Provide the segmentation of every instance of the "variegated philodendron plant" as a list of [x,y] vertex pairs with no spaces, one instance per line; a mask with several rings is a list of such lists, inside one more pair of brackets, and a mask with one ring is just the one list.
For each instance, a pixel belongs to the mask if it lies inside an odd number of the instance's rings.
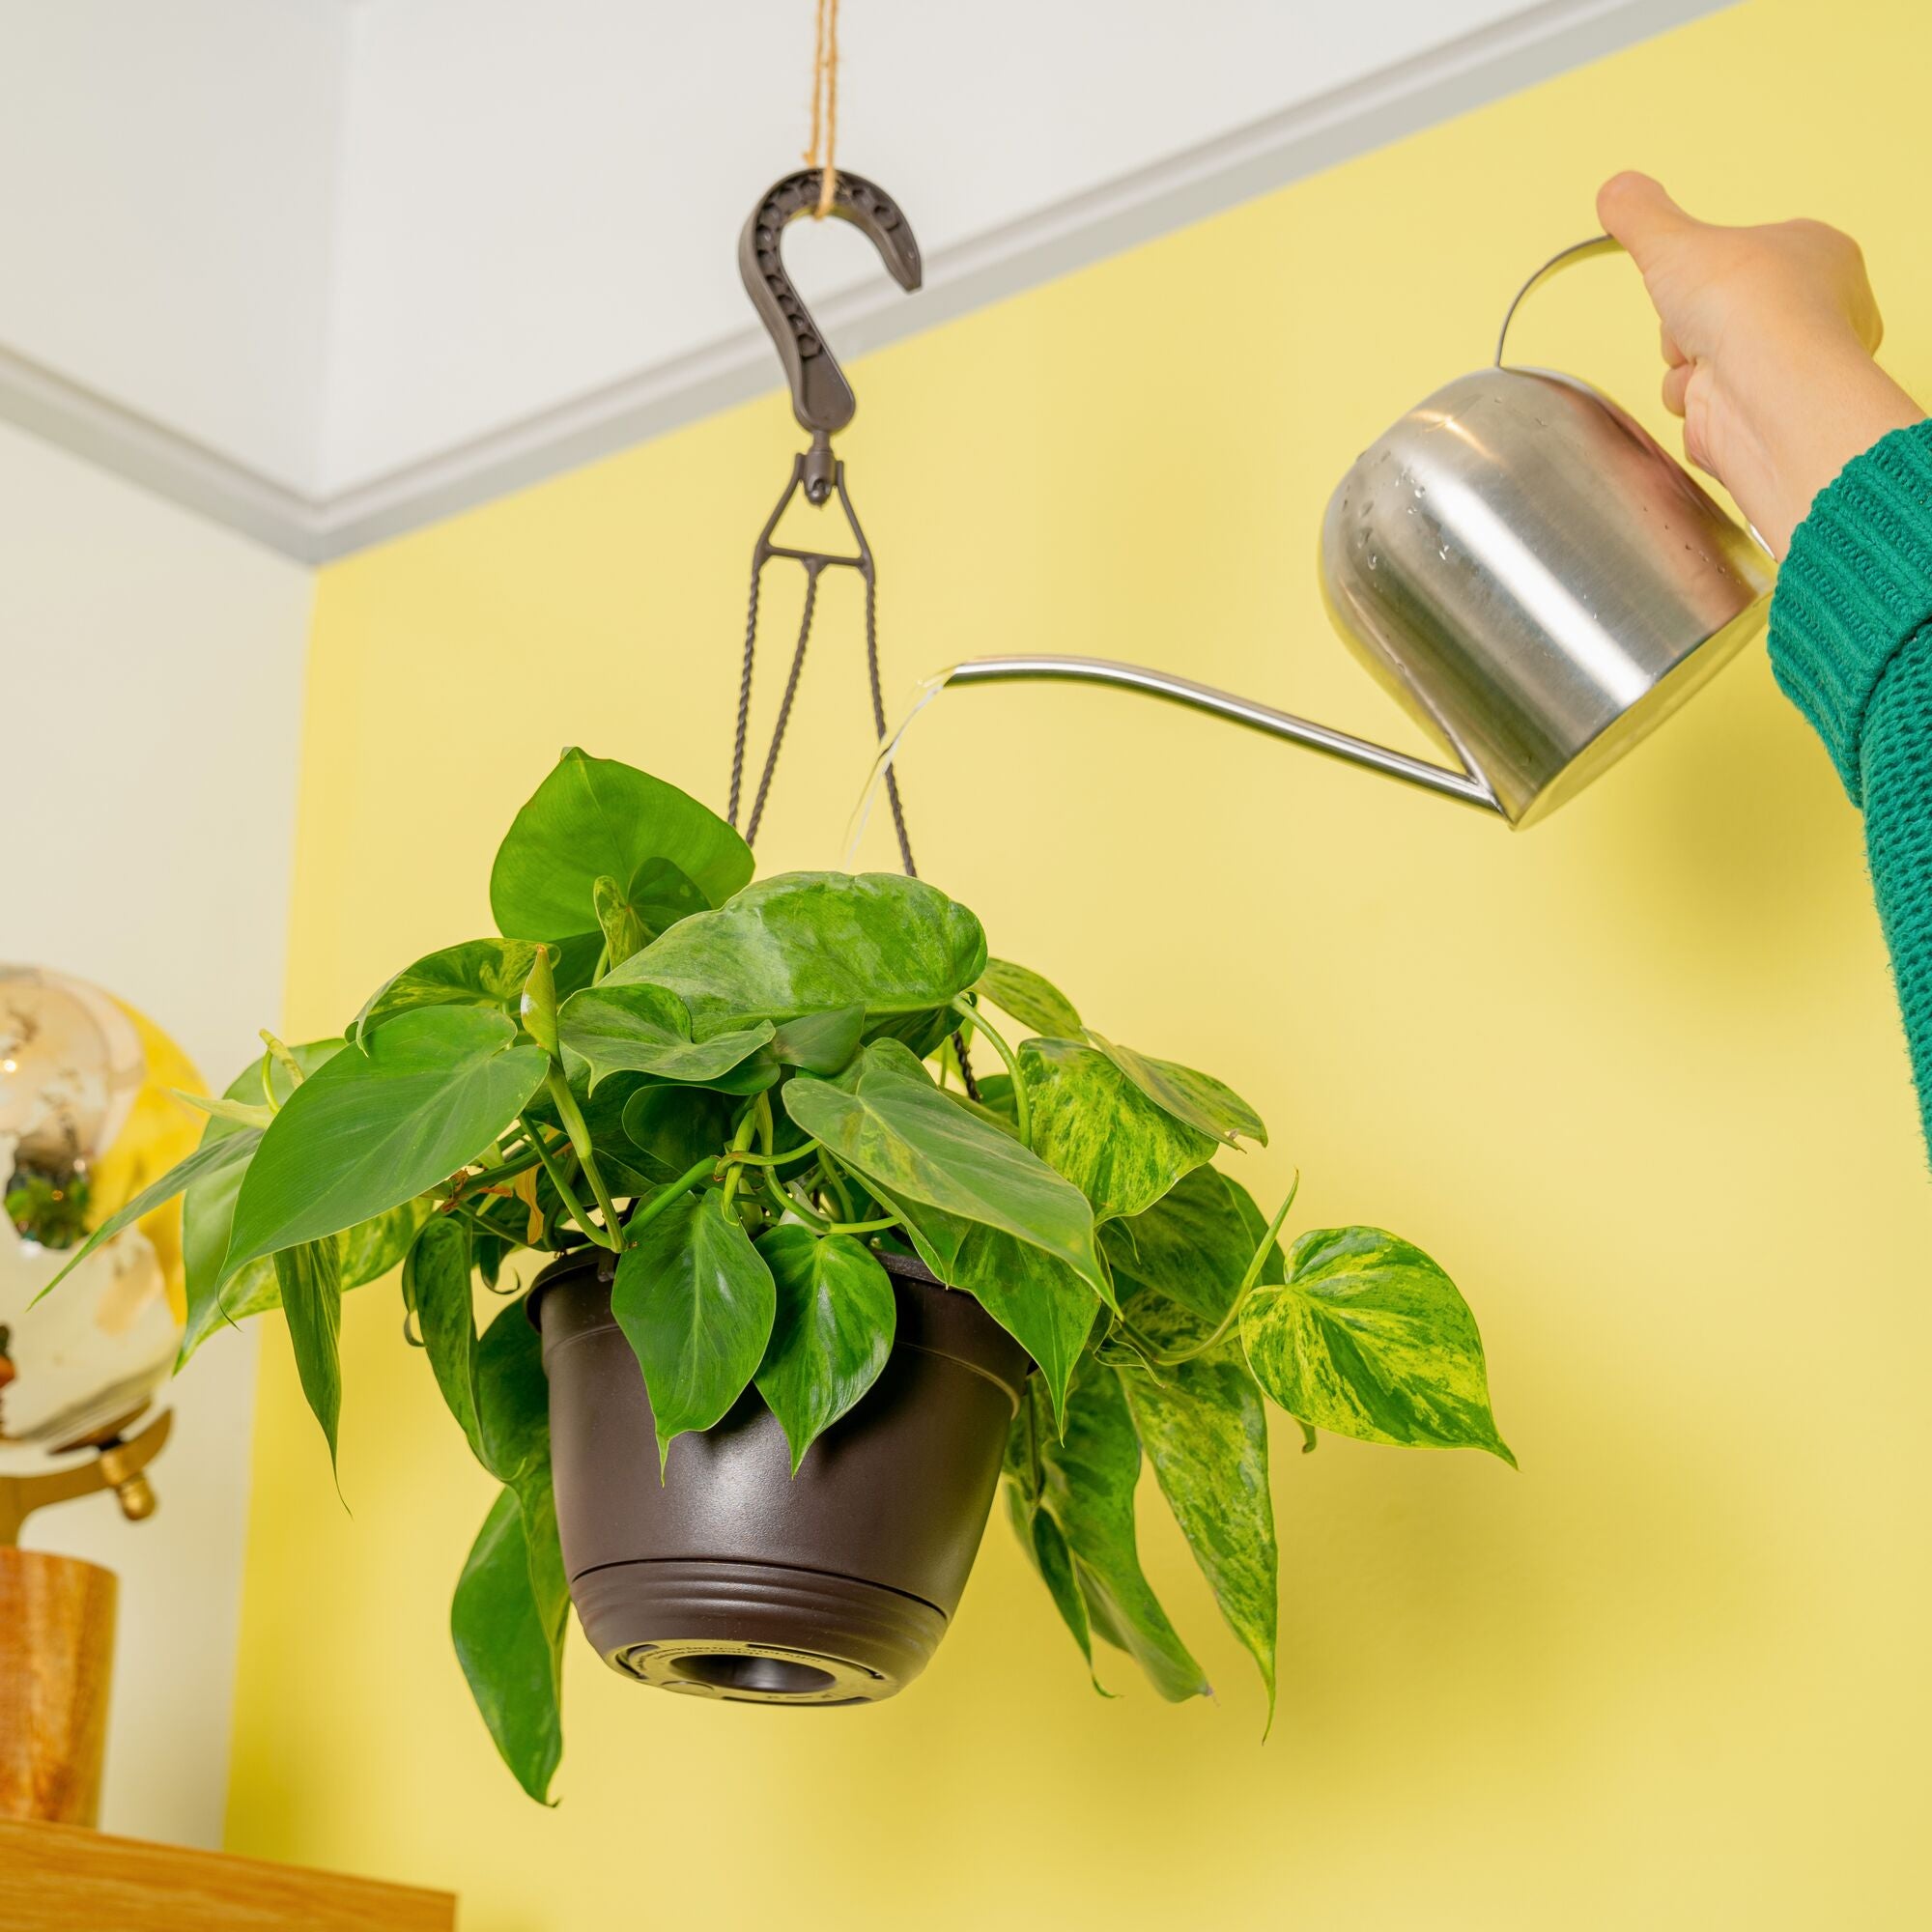
[[[1508,1452],[1492,1423],[1477,1324],[1449,1276],[1414,1245],[1373,1227],[1321,1228],[1278,1246],[1288,1201],[1269,1218],[1214,1157],[1264,1129],[1254,1110],[1216,1078],[1113,1042],[1037,972],[989,956],[980,921],[930,885],[895,874],[791,873],[753,883],[753,855],[732,828],[686,794],[639,770],[570,751],[518,814],[497,856],[489,893],[497,933],[432,952],[384,983],[339,1037],[270,1049],[215,1101],[199,1150],[92,1233],[87,1248],[181,1194],[189,1310],[184,1358],[224,1320],[281,1307],[305,1394],[334,1452],[341,1390],[337,1341],[342,1293],[395,1271],[441,1395],[500,1491],[457,1587],[451,1623],[461,1662],[501,1753],[526,1790],[542,1798],[561,1754],[557,1686],[568,1605],[551,1494],[545,1384],[534,1329],[514,1301],[478,1331],[472,1284],[514,1293],[516,1251],[614,1250],[613,1311],[639,1360],[666,1457],[681,1433],[714,1427],[753,1383],[800,1460],[878,1377],[894,1342],[895,1297],[878,1251],[915,1254],[942,1282],[975,1296],[1037,1364],[1005,1464],[1012,1525],[1092,1668],[1094,1637],[1129,1652],[1169,1699],[1205,1692],[1205,1676],[1150,1588],[1137,1555],[1133,1498],[1144,1457],[1225,1614],[1274,1696],[1277,1569],[1264,1399],[1301,1425],[1377,1442]],[[1002,1062],[969,1093],[962,1049]]]

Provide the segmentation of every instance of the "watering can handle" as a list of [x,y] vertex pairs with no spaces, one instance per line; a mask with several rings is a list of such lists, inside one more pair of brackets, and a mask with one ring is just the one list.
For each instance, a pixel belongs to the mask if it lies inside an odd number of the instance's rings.
[[1607,234],[1601,234],[1561,250],[1543,265],[1522,284],[1512,300],[1501,324],[1494,355],[1494,367],[1503,368],[1508,333],[1519,309],[1526,298],[1546,282],[1571,266],[1605,254],[1623,252],[1622,244]]

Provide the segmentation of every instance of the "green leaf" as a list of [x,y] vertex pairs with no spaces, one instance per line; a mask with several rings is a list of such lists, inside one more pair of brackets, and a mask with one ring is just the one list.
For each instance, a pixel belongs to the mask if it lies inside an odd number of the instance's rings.
[[165,1090],[170,1096],[187,1108],[235,1126],[266,1129],[274,1117],[274,1111],[264,1102],[254,1103],[225,1097],[216,1098],[170,1088]]
[[166,1204],[198,1179],[213,1179],[229,1171],[240,1171],[249,1160],[265,1137],[262,1129],[241,1128],[218,1137],[205,1137],[202,1145],[126,1204],[89,1236],[34,1299],[36,1303],[49,1293],[93,1251],[156,1208]]
[[[245,1270],[225,1290],[218,1291],[229,1244],[235,1202],[246,1169],[243,1163],[197,1178],[184,1193],[182,1244],[187,1319],[177,1366],[185,1362],[209,1333],[232,1321],[280,1304],[272,1265],[265,1260]],[[224,1097],[244,1102],[272,1091],[276,1105],[284,1104],[297,1086],[285,1063],[265,1053],[242,1069],[225,1090]],[[305,1076],[344,1050],[345,1039],[336,1037],[285,1049]],[[203,1147],[242,1130],[217,1117],[204,1129]]]
[[634,907],[676,897],[680,880],[710,905],[719,905],[752,879],[753,855],[735,831],[688,794],[625,763],[593,758],[573,747],[518,813],[496,857],[490,887],[492,912],[501,932],[520,939],[562,941],[597,929],[596,880],[608,876]]
[[989,958],[973,991],[1042,1037],[1058,1038],[1079,1038],[1084,1031],[1080,1017],[1070,1002],[1044,978],[1023,966],[997,958]]
[[467,1227],[453,1215],[437,1215],[421,1230],[405,1262],[403,1283],[406,1305],[414,1310],[430,1367],[450,1412],[457,1420],[479,1462],[485,1457],[477,1406],[477,1347],[471,1281],[471,1242]]
[[342,1232],[336,1236],[342,1288],[346,1292],[381,1279],[403,1263],[417,1234],[432,1212],[429,1201],[416,1197]]
[[1238,1327],[1249,1363],[1264,1391],[1303,1424],[1366,1440],[1407,1446],[1481,1448],[1515,1463],[1493,1427],[1482,1347],[1475,1320],[1455,1285],[1432,1259],[1400,1237],[1370,1227],[1310,1231],[1294,1242],[1286,1283],[1255,1292],[1243,1310]]
[[431,1007],[398,1015],[370,1035],[366,1053],[339,1054],[302,1083],[263,1137],[239,1192],[225,1275],[263,1255],[340,1231],[382,1213],[435,1186],[495,1143],[543,1081],[548,1063],[540,1048],[515,1044],[516,1029],[506,1017],[468,1007]]
[[894,874],[792,873],[758,882],[719,911],[699,914],[677,924],[609,976],[602,985],[648,983],[677,995],[691,1014],[693,1036],[700,1041],[770,1021],[774,1026],[814,1015],[863,1009],[869,1029],[905,1026],[917,1035],[936,1024],[951,1028],[944,1009],[976,980],[984,963],[984,936],[975,916],[923,882]]
[[544,1804],[561,1756],[560,1686],[568,1599],[561,1589],[539,1596],[531,1576],[546,1568],[544,1545],[555,1548],[555,1520],[526,1485],[532,1506],[527,1514],[518,1490],[500,1491],[469,1553],[451,1603],[451,1634],[456,1654],[478,1709],[505,1764],[530,1797]]
[[862,1005],[846,1009],[798,1017],[778,1027],[764,1054],[777,1065],[797,1067],[822,1076],[841,1072],[861,1048],[867,1015]]
[[[624,889],[614,878],[606,875],[597,877],[593,885],[593,905],[603,939],[607,967],[619,964],[647,944],[652,934],[642,916],[625,895]],[[704,906],[700,900],[689,910],[701,910]]]
[[786,1224],[771,1229],[755,1246],[769,1268],[776,1290],[776,1314],[766,1350],[755,1378],[758,1389],[785,1432],[794,1475],[813,1440],[859,1401],[877,1378],[891,1353],[895,1326],[895,1302],[891,1279],[870,1251],[849,1236],[820,1236],[805,1227]]
[[332,1469],[336,1464],[341,1396],[339,1347],[341,1293],[338,1250],[333,1239],[307,1241],[276,1252],[272,1261],[301,1388],[327,1440]]
[[[1278,1554],[1269,1485],[1267,1426],[1263,1399],[1236,1350],[1224,1343],[1186,1362],[1161,1367],[1156,1376],[1124,1370],[1118,1373],[1137,1435],[1160,1488],[1230,1627],[1255,1659],[1266,1690],[1270,1719],[1275,1696]],[[1148,1338],[1171,1352],[1197,1347],[1211,1331],[1208,1324],[1159,1294],[1144,1291],[1128,1298],[1127,1319]]]
[[969,1293],[1027,1350],[1038,1369],[1056,1416],[1064,1413],[1067,1389],[1100,1307],[1092,1285],[1065,1263],[1003,1231],[895,1199],[885,1204],[904,1220],[913,1247],[933,1274],[949,1286]]
[[1105,1054],[1065,1039],[1028,1039],[1017,1054],[1030,1103],[1033,1151],[1089,1198],[1096,1222],[1140,1213],[1166,1193],[1180,1177],[1211,1160],[1219,1140],[1184,1124],[1151,1100]]
[[638,1162],[661,1184],[685,1172],[706,1153],[723,1153],[730,1135],[730,1104],[724,1096],[700,1088],[650,1084],[640,1087],[626,1099],[621,1112],[621,1131],[642,1158]]
[[657,1216],[618,1260],[611,1302],[612,1312],[640,1363],[655,1420],[662,1473],[670,1443],[680,1433],[709,1429],[724,1417],[758,1371],[773,1330],[777,1298],[772,1274],[737,1219],[722,1209],[719,1192],[709,1188],[683,1198]]
[[556,991],[549,947],[535,948],[535,955],[520,998],[518,1016],[524,1028],[548,1056],[554,1059],[558,1056],[558,1015]]
[[895,1040],[875,1040],[836,1083],[800,1073],[781,1092],[790,1118],[893,1203],[923,1206],[1007,1233],[1061,1261],[1103,1298],[1111,1298],[1112,1287],[1094,1246],[1093,1213],[1085,1195],[1012,1138],[950,1102],[910,1050]]
[[[188,1265],[187,1316],[177,1362],[178,1370],[214,1331],[283,1305],[273,1259],[255,1260],[223,1284],[219,1270],[241,1174],[236,1171],[219,1218],[220,1243],[213,1261],[198,1268],[192,1259]],[[345,1293],[383,1278],[403,1261],[430,1210],[426,1201],[412,1200],[389,1211],[330,1237],[336,1246],[341,1289]],[[184,1253],[192,1255],[193,1235],[185,1236]],[[191,1189],[187,1206],[195,1205]]]
[[[1218,1170],[1203,1166],[1182,1177],[1161,1199],[1130,1220],[1110,1222],[1103,1232],[1103,1250],[1116,1274],[1154,1289],[1213,1324],[1224,1317],[1265,1229],[1266,1220],[1244,1188]],[[1285,1267],[1277,1245],[1259,1276],[1263,1282],[1281,1282]]]
[[1094,1690],[1107,1696],[1094,1669],[1091,1620],[1074,1572],[1073,1561],[1060,1528],[1049,1514],[1029,1504],[1020,1486],[1009,1482],[1006,1489],[1010,1521],[1024,1552],[1046,1587],[1053,1604],[1086,1662]]
[[1230,1145],[1242,1134],[1265,1146],[1267,1138],[1264,1124],[1249,1105],[1213,1076],[1116,1044],[1089,1029],[1085,1037],[1110,1059],[1145,1094],[1179,1122]]
[[774,1037],[774,1029],[768,1021],[694,1043],[690,1016],[678,997],[653,984],[613,985],[608,980],[574,994],[563,1006],[559,1033],[563,1044],[589,1064],[591,1089],[612,1072],[637,1071],[674,1081],[708,1082],[736,1068]]
[[483,1465],[501,1482],[518,1483],[541,1474],[543,1486],[548,1487],[550,1447],[548,1384],[542,1359],[541,1339],[522,1299],[507,1304],[484,1330],[477,1347],[475,1375],[476,1404]]
[[1177,1701],[1208,1692],[1207,1679],[1169,1621],[1143,1574],[1138,1557],[1134,1499],[1140,1463],[1140,1446],[1116,1374],[1091,1361],[1085,1364],[1069,1395],[1064,1436],[1058,1440],[1039,1430],[1038,1451],[1044,1481],[1043,1503],[1064,1534],[1094,1630],[1134,1657],[1164,1698]]
[[461,943],[427,955],[392,978],[369,999],[350,1030],[351,1037],[363,1045],[373,1029],[395,1014],[423,1007],[448,1005],[476,1006],[509,1013],[519,1002],[540,949],[526,940],[485,938]]

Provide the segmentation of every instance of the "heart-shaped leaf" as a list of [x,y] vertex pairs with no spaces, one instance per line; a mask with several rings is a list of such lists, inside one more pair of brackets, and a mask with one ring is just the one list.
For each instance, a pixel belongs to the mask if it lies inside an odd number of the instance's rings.
[[755,1244],[776,1284],[776,1318],[755,1383],[785,1432],[795,1474],[812,1441],[860,1400],[881,1373],[891,1352],[895,1325],[895,1304],[891,1279],[872,1254],[851,1236],[821,1236],[801,1226],[785,1224],[772,1229]]
[[1400,1237],[1371,1227],[1310,1231],[1294,1242],[1286,1282],[1256,1291],[1242,1311],[1238,1328],[1248,1361],[1264,1391],[1303,1424],[1361,1439],[1406,1446],[1481,1448],[1514,1464],[1515,1459],[1494,1430],[1481,1341],[1473,1316],[1454,1284],[1433,1260]]
[[973,991],[1038,1035],[1051,1038],[1079,1039],[1083,1030],[1079,1014],[1068,1000],[1043,977],[1023,966],[997,958],[990,958]]
[[237,1199],[225,1277],[265,1254],[334,1234],[379,1215],[440,1183],[494,1144],[542,1083],[549,1062],[538,1047],[516,1044],[516,1027],[503,1015],[469,1007],[429,1007],[397,1015],[370,1035],[366,1053],[338,1054],[297,1088],[256,1148]]
[[707,1430],[723,1419],[756,1373],[771,1337],[777,1308],[773,1276],[737,1219],[724,1210],[716,1189],[686,1196],[657,1215],[619,1258],[611,1299],[612,1313],[640,1363],[655,1420],[662,1474],[671,1440],[688,1430]]
[[950,1102],[909,1049],[895,1040],[875,1040],[836,1083],[800,1073],[781,1090],[790,1118],[855,1170],[881,1197],[908,1207],[921,1206],[1007,1233],[1061,1261],[1104,1299],[1113,1292],[1094,1246],[1092,1208],[1080,1191],[1009,1136]]
[[501,933],[526,940],[564,940],[598,929],[594,884],[601,875],[616,881],[634,906],[659,896],[672,884],[668,866],[710,905],[720,904],[751,880],[754,865],[749,849],[731,827],[679,788],[617,761],[593,758],[573,747],[518,813],[497,855],[490,885],[492,911]]
[[979,977],[984,963],[984,938],[977,918],[925,883],[895,874],[792,873],[758,882],[722,909],[684,920],[611,974],[601,985],[651,983],[678,996],[691,1014],[693,1036],[699,1041],[767,1021],[778,1026],[811,1015],[862,1010],[870,1029],[906,1025],[917,1033]]
[[707,1082],[733,1070],[773,1038],[775,1030],[768,1021],[694,1042],[690,1015],[677,996],[652,984],[612,985],[609,980],[574,994],[563,1006],[559,1028],[562,1043],[588,1063],[592,1090],[609,1074],[621,1071],[644,1072],[672,1081]]
[[1064,1038],[1025,1040],[1017,1054],[1030,1103],[1033,1151],[1089,1198],[1096,1222],[1136,1215],[1165,1195],[1180,1177],[1211,1159],[1219,1140],[1183,1123],[1152,1101],[1105,1054]]
[[[1270,1719],[1274,1706],[1278,1557],[1269,1483],[1267,1425],[1263,1399],[1236,1348],[1224,1343],[1184,1362],[1161,1367],[1155,1375],[1122,1369],[1118,1374],[1138,1437],[1172,1511],[1229,1625],[1254,1658],[1265,1687]],[[1212,1332],[1208,1324],[1159,1293],[1144,1290],[1127,1298],[1127,1319],[1140,1333],[1171,1353],[1197,1348]]]
[[1089,1029],[1085,1037],[1110,1060],[1150,1098],[1179,1122],[1231,1145],[1240,1135],[1266,1145],[1265,1127],[1252,1108],[1213,1076],[1119,1045]]

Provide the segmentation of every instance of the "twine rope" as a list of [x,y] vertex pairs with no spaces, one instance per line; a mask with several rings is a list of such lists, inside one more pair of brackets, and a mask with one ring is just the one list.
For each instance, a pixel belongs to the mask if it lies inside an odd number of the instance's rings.
[[839,0],[817,0],[809,142],[803,156],[808,165],[822,169],[819,198],[811,213],[814,219],[822,219],[833,212],[837,187],[836,148],[838,122],[838,16]]

